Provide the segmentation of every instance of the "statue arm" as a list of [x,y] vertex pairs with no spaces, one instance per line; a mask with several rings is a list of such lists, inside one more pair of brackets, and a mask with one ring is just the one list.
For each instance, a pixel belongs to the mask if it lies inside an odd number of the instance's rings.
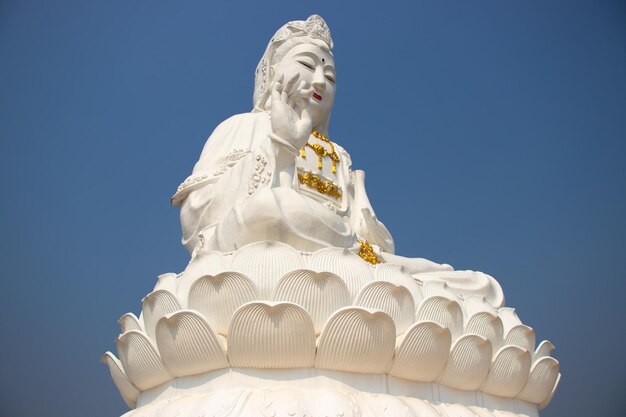
[[359,238],[366,240],[370,243],[379,246],[382,251],[393,254],[395,250],[393,239],[390,233],[383,223],[378,220],[369,200],[365,188],[365,172],[361,170],[350,171],[351,183],[350,191],[351,207],[350,222],[353,230]]
[[375,246],[375,250],[379,258],[390,264],[399,265],[404,267],[408,273],[413,274],[438,271],[450,271],[454,269],[451,266],[446,264],[439,264],[423,258],[408,258],[394,254],[394,244],[393,239],[390,233],[383,223],[378,220],[367,196],[364,183],[365,175],[363,171],[359,170],[352,172],[353,198],[352,205],[351,222],[353,229],[358,236]]
[[218,125],[205,143],[199,159],[195,165],[191,174],[180,184],[171,200],[173,206],[181,206],[187,197],[194,191],[216,182],[222,177],[224,173],[249,152],[253,142],[253,137],[263,124],[249,114],[240,114],[229,118]]
[[233,168],[248,159],[254,159],[259,155],[268,160],[266,172],[273,172],[271,186],[291,186],[291,181],[295,167],[295,161],[300,149],[293,145],[293,141],[283,139],[285,129],[280,129],[284,124],[284,117],[277,116],[270,118],[268,113],[260,112],[253,112],[236,115],[222,122],[214,131],[206,142],[199,159],[195,165],[192,173],[178,188],[172,199],[172,204],[179,207],[194,191],[211,187],[218,182],[222,182]]
[[286,80],[280,74],[272,86],[271,97],[271,132],[269,136],[275,163],[275,174],[272,187],[292,187],[295,171],[295,165],[299,150],[305,145],[309,137],[312,127],[308,98],[313,90],[303,81],[298,84],[298,73]]
[[293,183],[293,179],[295,174],[295,168],[296,160],[299,150],[289,142],[272,132],[269,135],[269,141],[272,153],[274,157],[274,174],[272,183],[272,187],[291,187]]

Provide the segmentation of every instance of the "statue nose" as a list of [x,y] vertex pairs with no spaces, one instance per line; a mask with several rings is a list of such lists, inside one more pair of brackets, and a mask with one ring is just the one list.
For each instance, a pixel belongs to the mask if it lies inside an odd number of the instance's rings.
[[315,72],[314,77],[312,81],[312,86],[315,90],[319,92],[323,92],[325,90],[325,86],[326,84],[324,75],[322,71],[318,68]]

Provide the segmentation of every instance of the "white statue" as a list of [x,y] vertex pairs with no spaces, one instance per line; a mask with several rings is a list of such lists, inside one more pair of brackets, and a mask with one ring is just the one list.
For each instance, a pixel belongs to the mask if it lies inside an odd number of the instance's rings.
[[376,255],[387,262],[404,266],[412,273],[452,269],[447,265],[440,265],[420,258],[414,259],[394,256],[393,237],[377,218],[366,195],[363,171],[351,171],[351,157],[342,147],[328,139],[328,127],[336,90],[336,74],[330,33],[323,19],[315,15],[304,21],[290,22],[282,27],[270,41],[256,71],[253,112],[234,116],[219,125],[207,142],[191,176],[184,181],[173,198],[173,203],[181,206],[183,242],[190,252],[201,242],[203,248],[226,252],[235,250],[251,242],[266,240],[281,241],[303,251],[311,252],[324,247],[339,247],[359,251],[359,247],[374,248]]
[[461,271],[423,259],[395,256],[392,236],[375,215],[365,192],[363,171],[352,171],[349,153],[328,138],[328,128],[335,92],[335,71],[330,33],[321,17],[313,15],[305,21],[289,22],[273,36],[257,68],[253,111],[226,119],[211,135],[192,174],[173,196],[173,203],[181,206],[183,242],[193,256],[183,272],[160,275],[153,291],[143,298],[141,314],[125,313],[120,319],[121,333],[116,342],[119,358],[109,351],[103,357],[123,398],[132,409],[123,417],[228,416],[329,416],[376,417],[386,415],[427,416],[490,416],[539,417],[539,410],[550,402],[560,378],[558,361],[550,355],[554,346],[546,340],[536,345],[536,334],[505,304],[502,290],[496,280],[481,272]]

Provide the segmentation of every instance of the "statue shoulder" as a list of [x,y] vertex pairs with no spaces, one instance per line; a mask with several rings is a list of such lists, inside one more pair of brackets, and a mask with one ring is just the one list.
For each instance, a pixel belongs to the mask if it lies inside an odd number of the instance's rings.
[[271,124],[269,114],[262,112],[251,112],[234,115],[230,117],[218,125],[208,139],[203,149],[198,162],[194,168],[194,173],[213,168],[222,164],[227,156],[234,151],[250,151],[257,147],[259,142],[268,136]]
[[195,165],[192,174],[181,183],[171,201],[175,205],[180,205],[190,192],[214,182],[239,161],[254,150],[268,136],[271,123],[269,114],[262,112],[252,112],[233,115],[218,125],[205,143],[199,159]]
[[338,154],[340,158],[341,161],[344,161],[345,167],[349,170],[351,170],[352,166],[351,156],[350,155],[347,151],[347,150],[337,143],[336,142],[332,142],[334,146],[335,150]]
[[233,131],[245,128],[257,128],[264,127],[269,128],[271,122],[269,113],[264,112],[248,112],[234,115],[221,122],[216,128],[207,141],[207,146],[213,139],[224,135],[228,135],[228,133],[236,133]]

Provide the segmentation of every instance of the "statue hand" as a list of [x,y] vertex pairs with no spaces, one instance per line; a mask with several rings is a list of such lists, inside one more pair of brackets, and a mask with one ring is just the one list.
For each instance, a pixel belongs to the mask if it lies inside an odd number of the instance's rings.
[[298,149],[302,148],[306,143],[309,137],[312,127],[312,122],[309,110],[309,102],[313,89],[303,81],[295,86],[300,74],[296,74],[284,82],[284,76],[280,75],[272,87],[271,100],[271,122],[272,132]]

